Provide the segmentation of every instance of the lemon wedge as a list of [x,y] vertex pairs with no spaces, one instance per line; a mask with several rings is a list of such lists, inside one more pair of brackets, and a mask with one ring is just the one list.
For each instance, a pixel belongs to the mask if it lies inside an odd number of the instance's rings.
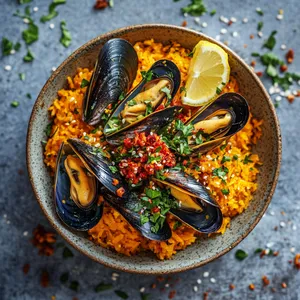
[[230,72],[230,67],[228,61],[228,54],[219,46],[213,43],[205,41],[200,41],[195,47],[193,57],[190,63],[185,89],[186,92],[182,99],[183,104],[193,106],[201,106],[206,104],[216,98],[220,93],[229,80]]

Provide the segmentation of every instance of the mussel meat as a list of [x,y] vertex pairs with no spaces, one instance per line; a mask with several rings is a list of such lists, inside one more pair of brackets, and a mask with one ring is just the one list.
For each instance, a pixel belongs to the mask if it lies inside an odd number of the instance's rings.
[[185,125],[192,124],[194,128],[193,135],[189,137],[189,141],[188,142],[192,151],[192,155],[204,153],[209,151],[218,146],[223,142],[241,130],[247,123],[250,115],[247,101],[240,94],[234,93],[225,93],[213,102],[200,109],[191,119],[187,121]]
[[158,107],[163,108],[167,107],[179,88],[180,82],[180,72],[176,65],[170,61],[165,60],[155,62],[144,78],[133,91],[130,92],[114,111],[104,128],[104,133],[109,141],[112,136],[117,135],[121,131],[133,130],[142,123],[146,121],[155,111]]
[[85,96],[84,105],[84,111],[83,118],[86,123],[95,126],[100,122],[103,114],[109,105],[112,107],[117,104],[119,98],[122,93],[126,94],[135,79],[138,66],[138,57],[132,45],[124,39],[116,38],[110,40],[104,44],[99,54],[90,83]]
[[170,195],[174,197],[179,204],[177,208],[173,208],[169,211],[186,224],[198,231],[205,234],[216,232],[221,227],[223,218],[222,213],[218,205],[211,196],[205,187],[201,183],[197,182],[194,178],[179,170],[169,169],[164,174],[164,179],[153,179],[159,184],[166,188],[170,189]]
[[56,210],[60,218],[65,224],[74,229],[84,231],[94,227],[102,217],[103,209],[103,205],[98,203],[98,184],[95,178],[85,167],[83,163],[80,159],[69,146],[68,144],[62,143],[57,160],[57,167],[55,177],[54,193]]

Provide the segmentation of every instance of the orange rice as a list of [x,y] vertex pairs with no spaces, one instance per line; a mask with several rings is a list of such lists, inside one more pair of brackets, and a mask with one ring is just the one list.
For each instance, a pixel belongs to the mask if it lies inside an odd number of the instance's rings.
[[[251,154],[251,146],[257,142],[261,135],[261,127],[262,122],[255,119],[251,116],[249,121],[242,131],[231,138],[228,142],[204,155],[200,158],[192,159],[200,165],[199,171],[191,170],[190,173],[210,190],[213,196],[220,206],[224,217],[223,223],[218,232],[223,234],[230,224],[231,218],[243,212],[248,206],[257,188],[256,178],[259,171],[256,167],[260,164],[259,157],[255,154]],[[119,213],[109,206],[105,205],[103,217],[96,226],[89,230],[89,238],[103,247],[109,248],[126,255],[133,255],[144,250],[150,250],[161,260],[170,258],[178,251],[195,242],[196,238],[202,236],[191,228],[184,224],[175,230],[173,229],[176,218],[170,215],[167,219],[172,230],[172,237],[167,241],[162,242],[149,240],[145,238],[126,221]],[[59,90],[58,95],[49,109],[50,118],[54,119],[51,134],[53,135],[48,141],[45,148],[45,163],[50,169],[53,175],[56,165],[56,157],[61,143],[70,137],[79,138],[89,137],[88,143],[94,146],[98,146],[103,132],[90,133],[95,128],[86,124],[82,120],[82,104],[86,88],[79,88],[83,79],[90,80],[92,73],[91,69],[79,69],[74,78],[68,77],[68,89]],[[185,85],[190,59],[187,55],[189,51],[175,42],[165,46],[152,40],[136,43],[134,47],[138,55],[139,61],[138,72],[132,87],[137,85],[142,79],[140,71],[147,71],[156,60],[163,59],[172,60],[178,67],[181,73],[181,86]],[[212,175],[213,169],[221,167],[221,161],[224,154],[232,159],[224,164],[229,170],[225,184],[217,177]],[[223,92],[239,92],[237,80],[232,77]],[[173,99],[173,104],[181,103],[181,96],[179,91]],[[246,156],[251,160],[246,164],[242,163]],[[230,190],[228,195],[222,194],[224,189]],[[185,112],[189,114],[189,108],[185,106]],[[237,161],[232,157],[238,157]]]

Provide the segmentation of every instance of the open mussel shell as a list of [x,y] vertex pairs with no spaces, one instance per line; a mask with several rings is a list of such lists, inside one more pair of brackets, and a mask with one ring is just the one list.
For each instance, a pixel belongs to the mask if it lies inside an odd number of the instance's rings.
[[222,213],[218,205],[204,186],[192,177],[181,171],[171,169],[163,175],[166,177],[162,180],[154,179],[158,182],[171,189],[171,194],[179,203],[178,208],[173,208],[169,211],[186,224],[198,231],[205,234],[216,232],[221,227],[223,219]]
[[237,93],[225,93],[218,98],[213,102],[202,108],[200,110],[194,117],[185,124],[193,124],[195,128],[204,121],[210,120],[215,122],[216,124],[222,120],[217,118],[218,115],[223,115],[223,122],[227,117],[228,121],[222,128],[216,129],[216,131],[210,134],[212,139],[208,141],[204,141],[203,144],[192,146],[193,154],[204,153],[209,151],[219,146],[222,142],[226,140],[241,130],[247,123],[249,119],[250,112],[249,111],[249,106],[245,98]]
[[132,45],[124,39],[116,38],[110,40],[104,44],[99,54],[90,83],[85,95],[83,120],[90,125],[96,126],[101,121],[101,117],[105,110],[110,104],[113,106],[117,103],[119,98],[122,93],[127,93],[135,79],[138,66],[138,57]]
[[54,193],[55,205],[56,211],[59,217],[65,224],[73,229],[81,231],[86,231],[93,227],[98,223],[102,216],[103,212],[103,204],[98,204],[98,198],[97,194],[98,184],[96,180],[96,184],[92,201],[85,208],[77,202],[72,199],[70,189],[71,191],[71,182],[68,174],[65,167],[65,161],[69,155],[73,155],[75,154],[70,147],[66,144],[62,143],[60,150],[58,154],[57,163],[57,167],[55,177]]
[[171,230],[167,222],[164,222],[163,228],[161,228],[155,233],[151,231],[151,223],[149,222],[141,225],[140,216],[135,210],[136,207],[140,202],[138,195],[134,192],[130,193],[129,197],[126,199],[122,199],[117,197],[106,189],[102,187],[101,192],[103,196],[105,201],[111,206],[115,209],[126,219],[128,223],[136,229],[145,237],[151,240],[163,241],[171,238],[172,234]]
[[[108,137],[116,135],[121,131],[138,126],[148,118],[151,114],[146,115],[147,105],[150,105],[153,112],[160,104],[170,102],[177,92],[180,84],[180,71],[174,63],[168,60],[160,60],[153,64],[149,71],[146,73],[151,76],[146,76],[125,98],[117,107],[110,117],[104,128],[104,134]],[[170,93],[164,93],[165,88]]]
[[162,110],[160,110],[151,114],[138,123],[129,127],[123,129],[112,135],[106,137],[107,142],[111,144],[116,146],[122,144],[125,138],[134,138],[135,133],[139,133],[144,132],[148,134],[151,132],[156,132],[173,121],[175,117],[183,108],[179,106],[173,106]]
[[99,182],[115,195],[120,195],[120,190],[122,195],[121,198],[127,198],[129,192],[128,187],[121,175],[118,171],[111,171],[115,168],[111,161],[106,158],[101,152],[101,148],[96,148],[89,145],[78,139],[72,138],[73,139],[68,139],[68,143],[72,149],[81,160],[89,171],[91,173],[97,178]]

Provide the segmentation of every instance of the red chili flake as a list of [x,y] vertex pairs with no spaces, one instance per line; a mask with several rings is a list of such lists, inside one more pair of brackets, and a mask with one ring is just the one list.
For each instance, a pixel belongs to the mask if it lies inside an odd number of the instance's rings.
[[40,225],[38,225],[33,231],[33,236],[32,241],[33,245],[37,247],[39,250],[39,254],[42,255],[51,256],[54,252],[53,244],[56,242],[56,235],[55,233],[46,231],[44,227]]
[[251,66],[254,67],[255,67],[256,63],[256,61],[254,60],[251,61]]
[[152,210],[153,213],[156,213],[160,211],[161,210],[157,207],[154,207]]
[[252,33],[250,36],[250,39],[253,39],[254,37],[254,35]]
[[49,273],[45,270],[43,270],[41,276],[41,278],[40,283],[43,288],[44,286],[44,288],[49,286]]
[[285,288],[283,289],[287,288],[287,284],[284,282],[281,283],[282,288]]
[[292,104],[294,102],[295,98],[295,96],[291,94],[286,97],[290,104],[291,103]]
[[288,69],[287,65],[284,64],[280,66],[280,71],[282,72],[286,72]]
[[169,299],[173,299],[175,297],[176,293],[176,291],[175,290],[171,290],[169,293],[168,297]]
[[260,258],[263,258],[267,253],[267,251],[266,250],[262,250],[260,254]]
[[254,289],[255,291],[255,286],[252,282],[249,286],[249,289],[253,291]]
[[276,291],[277,290],[273,287],[272,286],[271,290],[274,294]]
[[112,109],[112,104],[110,103],[107,107],[107,109]]
[[116,193],[118,197],[122,197],[125,192],[125,189],[123,187],[119,187],[121,188],[117,189]]
[[291,263],[294,261],[290,260],[288,262],[289,264],[293,264]]
[[188,21],[184,20],[181,25],[182,27],[186,27],[187,26],[187,22]]
[[151,288],[154,289],[155,289],[157,285],[155,284],[157,283],[153,283],[152,285],[151,283]]
[[183,166],[186,166],[188,162],[189,161],[185,160],[182,162]]
[[264,286],[268,286],[270,283],[270,281],[267,276],[264,275],[262,278],[262,281]]
[[273,256],[275,256],[275,257],[279,255],[279,251],[275,251],[274,253],[273,251]]
[[26,264],[23,266],[23,270],[24,274],[28,274],[28,273],[30,269],[30,264],[26,263],[28,264]]
[[124,147],[128,148],[126,149],[131,149],[133,144],[130,138],[126,138],[123,143],[124,143]]
[[300,253],[299,253],[295,255],[294,262],[295,267],[299,270],[300,270]]
[[156,280],[159,282],[162,282],[166,279],[162,276],[157,276]]
[[203,300],[208,300],[208,297],[209,293],[208,292],[204,292],[203,295]]
[[113,178],[112,182],[113,183],[111,184],[115,186],[119,184],[119,180],[115,178]]
[[109,5],[108,1],[104,0],[97,0],[94,6],[95,9],[103,9],[107,7]]
[[235,289],[235,285],[231,284],[230,283],[229,288],[230,290],[234,290]]
[[294,58],[294,51],[291,49],[290,48],[286,55],[287,62],[290,64],[293,62]]
[[256,73],[256,74],[258,77],[262,77],[263,73],[264,72],[259,71],[257,72]]
[[234,23],[232,22],[234,21],[230,20],[229,19],[228,26],[230,26]]

